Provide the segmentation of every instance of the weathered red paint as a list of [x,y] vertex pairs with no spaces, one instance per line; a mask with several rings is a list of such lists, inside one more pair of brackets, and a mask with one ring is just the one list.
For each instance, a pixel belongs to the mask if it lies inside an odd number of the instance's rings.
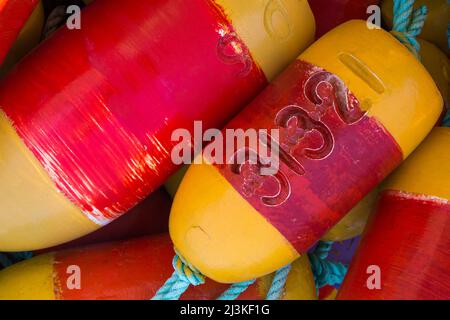
[[[338,299],[406,299],[410,300],[423,299],[450,299],[450,293],[450,201],[428,196],[392,191],[387,191],[381,196],[378,207],[366,230],[363,238],[339,293]],[[381,273],[381,289],[369,290],[367,284],[368,277],[373,273],[367,274],[367,268],[372,265],[379,266]]]
[[104,227],[92,233],[80,238],[58,246],[37,251],[36,254],[65,250],[78,247],[107,242],[130,239],[139,237],[168,232],[168,222],[172,200],[166,191],[162,188],[155,191],[135,207],[128,212]]
[[1,65],[10,48],[16,39],[20,31],[30,16],[39,1],[40,0],[2,0],[0,3],[0,65]]
[[210,0],[185,1],[175,0],[134,1],[129,7],[119,0],[98,0],[84,10],[81,30],[62,29],[23,62],[0,86],[0,104],[27,145],[45,168],[60,190],[93,220],[101,225],[127,211],[159,186],[177,168],[170,159],[171,148],[176,142],[171,141],[172,132],[179,128],[193,129],[193,120],[202,120],[204,128],[222,126],[266,84],[265,76],[253,60],[247,47],[238,37],[223,12]]
[[[105,300],[149,300],[173,273],[172,262],[174,255],[173,246],[169,237],[166,233],[165,235],[142,238],[128,241],[105,244],[61,252],[56,254],[53,266],[55,271],[54,281],[57,299],[66,300],[94,300],[98,299]],[[197,287],[191,286],[181,298],[188,300],[210,300],[218,297],[230,286],[207,280],[205,284]],[[81,290],[69,290],[67,284],[68,277],[67,268],[73,264],[81,268]],[[256,282],[242,294],[238,299],[262,299]]]
[[367,19],[369,16],[366,9],[371,5],[378,5],[381,0],[309,0],[310,6],[314,14],[316,21],[316,37],[318,38],[339,25],[353,19]]
[[[316,242],[402,161],[402,153],[400,147],[381,124],[361,110],[357,99],[339,78],[316,66],[297,60],[253,102],[225,127],[227,128],[258,129],[280,129],[280,169],[275,176],[260,176],[259,171],[263,164],[252,165],[248,162],[241,166],[225,165],[216,165],[219,171],[250,204],[274,226],[300,252],[304,252]],[[228,154],[245,152],[245,149],[238,150],[234,149]]]

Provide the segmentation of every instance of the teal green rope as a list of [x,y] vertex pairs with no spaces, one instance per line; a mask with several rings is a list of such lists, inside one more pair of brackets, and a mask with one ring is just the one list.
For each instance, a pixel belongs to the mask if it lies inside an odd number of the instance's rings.
[[420,45],[416,38],[421,34],[428,12],[427,7],[424,5],[415,10],[412,9],[416,0],[394,0],[393,17],[394,15],[392,34],[414,54],[420,60],[419,50],[420,52]]
[[191,285],[197,286],[205,283],[205,279],[203,275],[194,268],[188,265],[182,260],[177,253],[174,258],[172,263],[174,270],[172,275],[158,291],[152,299],[153,300],[178,300],[181,296],[188,288]]
[[[177,253],[172,262],[172,264],[174,271],[171,276],[156,293],[152,299],[153,300],[178,300],[181,296],[189,287],[191,285],[197,286],[205,283],[205,277],[196,269],[185,262],[183,260]],[[284,288],[291,266],[289,265],[282,268],[276,272],[267,296],[267,300],[275,300],[281,298]],[[218,297],[218,300],[235,300],[256,281],[254,280],[251,280],[233,284],[224,292]]]
[[233,284],[216,300],[234,300],[238,298],[243,292],[247,290],[249,286],[253,284],[256,280],[248,280],[250,281],[246,281],[238,283]]
[[18,262],[32,258],[33,255],[32,252],[18,252],[16,253],[0,253],[0,268],[5,268],[10,266]]
[[445,117],[443,122],[443,126],[450,127],[450,111],[449,109]]
[[288,265],[278,270],[275,274],[270,288],[268,293],[266,297],[266,300],[280,300],[282,297],[287,279],[289,274],[291,270],[291,264]]
[[315,249],[312,253],[309,253],[309,257],[316,285],[317,290],[327,285],[334,286],[341,284],[347,272],[347,266],[341,263],[327,260],[328,255],[332,247],[332,242],[320,241]]
[[0,269],[8,267],[13,264],[13,263],[9,257],[5,254],[4,253],[0,253]]

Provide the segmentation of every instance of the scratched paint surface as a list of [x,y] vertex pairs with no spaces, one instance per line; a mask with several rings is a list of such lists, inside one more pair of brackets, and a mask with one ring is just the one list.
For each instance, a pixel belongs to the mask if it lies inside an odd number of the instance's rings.
[[[173,270],[170,266],[174,255],[173,245],[168,235],[165,235],[142,238],[128,241],[99,245],[56,253],[54,261],[54,286],[57,299],[64,300],[89,300],[93,299],[149,300],[172,274]],[[180,299],[199,300],[215,299],[230,286],[207,280],[205,284],[197,287],[191,286]],[[81,271],[81,290],[70,290],[67,282],[72,283],[70,277],[74,273],[68,273],[66,269],[72,265],[79,266]],[[250,286],[238,299],[262,299],[258,282]]]
[[[448,271],[450,267],[450,235],[448,231],[450,227],[450,204],[448,200],[429,196],[397,191],[385,191],[380,198],[378,207],[366,230],[363,238],[351,265],[338,297],[340,299],[406,299],[410,300],[447,299],[450,295],[450,277]],[[368,277],[367,268],[373,265],[379,266],[381,273],[381,290],[369,290],[367,286]]]
[[[252,206],[285,236],[299,252],[305,252],[402,161],[401,150],[395,141],[382,125],[361,110],[357,99],[339,78],[316,66],[297,60],[250,105],[226,126],[226,128],[239,128],[280,129],[280,170],[274,176],[260,176],[259,169],[263,166],[264,158],[257,165],[247,162],[240,166],[230,165],[216,165],[217,169]],[[244,148],[239,150],[232,150],[227,154],[246,152],[250,152]]]
[[0,104],[25,142],[44,167],[59,189],[96,223],[103,224],[125,212],[153,191],[176,169],[170,160],[171,134],[177,128],[193,129],[193,120],[203,120],[203,128],[220,127],[264,87],[267,81],[258,66],[254,63],[249,51],[220,9],[208,0],[185,1],[177,0],[133,1],[133,6],[124,6],[121,0],[98,0],[83,11],[83,27],[77,31],[61,30],[21,64],[0,86]]

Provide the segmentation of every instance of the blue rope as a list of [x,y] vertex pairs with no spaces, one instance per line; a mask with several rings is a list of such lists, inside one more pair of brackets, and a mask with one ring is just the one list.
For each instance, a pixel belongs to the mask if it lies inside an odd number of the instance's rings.
[[8,267],[13,264],[13,263],[9,257],[5,254],[4,253],[0,253],[0,269]]
[[283,294],[288,276],[291,270],[291,264],[288,265],[278,270],[275,274],[270,288],[266,297],[266,300],[280,300]]
[[15,253],[0,253],[0,268],[5,268],[10,266],[18,262],[32,258],[33,255],[32,252],[17,252]]
[[309,253],[309,256],[317,290],[327,285],[336,286],[341,284],[347,272],[347,266],[341,263],[327,260],[328,255],[331,250],[332,246],[332,242],[324,241],[320,241],[317,246],[312,253]]
[[450,127],[450,110],[448,110],[443,122],[443,126]]
[[[152,299],[153,300],[178,300],[181,296],[189,287],[191,285],[197,286],[205,283],[205,277],[200,272],[190,265],[185,262],[177,253],[172,262],[172,264],[174,271],[171,276],[156,293]],[[291,269],[291,264],[282,268],[276,272],[267,296],[267,300],[276,300],[281,298],[287,278]],[[235,300],[257,280],[250,280],[233,284],[224,292],[219,296],[217,300]]]
[[233,284],[220,296],[219,296],[217,300],[234,300],[238,298],[243,292],[247,290],[249,286],[253,284],[256,280],[248,280],[250,281],[246,281],[238,283]]
[[181,296],[188,288],[191,285],[197,286],[205,283],[205,279],[203,275],[193,267],[188,265],[182,260],[177,253],[174,258],[172,263],[174,270],[172,275],[158,291],[152,299],[153,300],[178,300]]
[[420,60],[419,50],[420,52],[420,45],[416,38],[421,34],[428,12],[427,7],[424,5],[415,10],[413,8],[415,0],[394,0],[393,15],[393,30],[390,32],[415,55]]

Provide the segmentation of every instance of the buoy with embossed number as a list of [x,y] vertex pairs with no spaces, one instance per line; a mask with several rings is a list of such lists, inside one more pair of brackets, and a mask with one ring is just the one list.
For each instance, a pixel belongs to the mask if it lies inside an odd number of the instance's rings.
[[[448,0],[416,0],[413,8],[417,8],[423,5],[426,5],[428,10],[428,17],[421,34],[419,37],[435,44],[444,52],[448,55],[450,54],[449,42],[448,37],[449,27],[450,5]],[[382,11],[383,19],[387,26],[387,27],[391,28],[393,19],[392,11],[393,5],[393,0],[383,0],[381,5]]]
[[363,238],[338,295],[338,299],[404,299],[413,300],[420,299],[433,300],[437,299],[448,300],[450,296],[450,236],[448,231],[450,227],[450,148],[450,128],[436,128],[417,150],[388,180],[383,186],[383,190],[377,208],[366,229]]
[[0,2],[0,76],[3,75],[33,47],[39,42],[43,24],[44,16],[43,7],[41,1],[37,0],[4,0]]
[[353,19],[366,19],[369,17],[368,8],[373,5],[378,5],[381,0],[309,0],[310,5],[315,17],[316,23],[316,36],[318,38],[343,23]]
[[[158,236],[148,237],[119,242],[102,244],[42,255],[10,267],[0,272],[0,300],[20,299],[81,300],[149,300],[170,276],[173,270],[170,266],[174,253],[170,237],[166,234]],[[285,285],[282,299],[293,300],[303,299],[308,300],[317,299],[315,284],[308,259],[306,255],[294,263]],[[183,295],[181,299],[200,300],[218,298],[229,286],[207,280],[205,284],[198,287],[192,287]],[[240,295],[239,299],[264,300],[270,287],[273,276],[269,275],[258,280]]]
[[[217,164],[208,156],[202,164],[191,166],[181,184],[172,206],[169,228],[174,244],[181,256],[202,273],[218,282],[240,282],[270,273],[295,260],[299,254],[305,252],[410,154],[425,137],[438,120],[443,108],[442,98],[430,75],[410,51],[385,30],[367,28],[366,21],[355,20],[344,24],[325,35],[308,49],[279,77],[248,106],[227,125],[226,129],[254,129],[278,130],[279,139],[261,139],[260,144],[280,145],[279,170],[271,176],[261,176],[262,169],[269,164],[270,158],[257,157],[253,162]],[[228,154],[235,155],[231,160],[252,152],[244,146],[237,150],[234,144],[229,144]]]
[[204,128],[221,126],[253,97],[312,41],[314,36],[314,18],[306,0],[268,1],[199,0],[193,1],[171,0],[137,0],[126,6],[119,0],[95,0],[82,11],[82,29],[69,30],[63,27],[20,63],[5,79],[0,87],[0,246],[2,251],[20,251],[48,247],[80,237],[110,222],[135,205],[164,182],[177,169],[170,156],[172,145],[171,136],[175,129],[191,129],[194,120],[202,120]]

